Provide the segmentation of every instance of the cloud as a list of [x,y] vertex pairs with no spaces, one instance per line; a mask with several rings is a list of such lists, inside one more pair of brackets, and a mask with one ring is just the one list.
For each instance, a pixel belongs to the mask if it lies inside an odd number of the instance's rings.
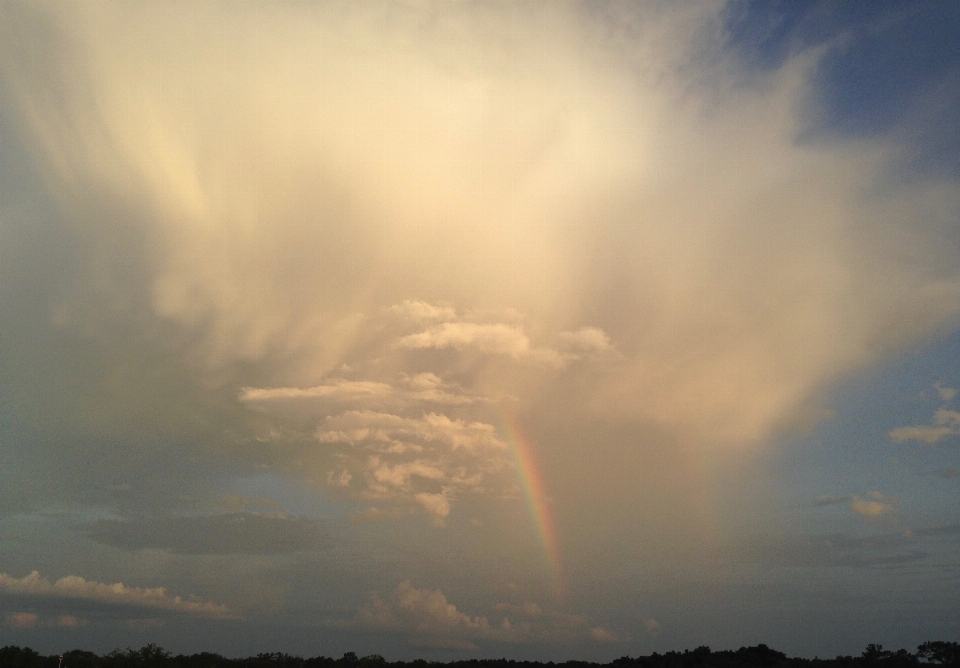
[[646,634],[653,636],[658,636],[662,631],[662,624],[654,618],[650,617],[649,618],[639,614],[638,613],[637,618],[641,624]]
[[[448,516],[454,499],[464,494],[506,494],[516,486],[507,474],[512,471],[507,445],[499,437],[494,425],[451,418],[442,414],[428,413],[418,418],[368,411],[349,411],[326,419],[316,431],[315,439],[323,445],[336,446],[334,457],[338,468],[328,472],[327,479],[345,492],[391,504],[413,504],[424,509],[439,523]],[[396,515],[376,508],[365,511],[357,518],[380,519]]]
[[932,445],[948,437],[960,435],[960,412],[941,408],[935,412],[933,424],[895,428],[889,432],[889,437],[894,441],[900,443],[908,441],[916,441]]
[[56,619],[56,626],[63,628],[68,628],[70,629],[82,627],[87,625],[87,620],[85,619],[70,615],[58,615]]
[[820,507],[835,505],[847,505],[850,510],[857,514],[871,519],[875,519],[893,512],[894,508],[893,503],[896,498],[883,494],[878,491],[871,491],[864,497],[856,495],[822,495],[815,498],[814,505]]
[[815,506],[825,506],[850,503],[854,498],[854,497],[850,495],[836,496],[838,495],[821,495],[815,498]]
[[321,399],[341,404],[403,407],[415,404],[461,405],[487,401],[482,397],[466,393],[457,385],[445,382],[433,372],[422,372],[410,375],[403,374],[397,385],[373,381],[351,381],[343,379],[334,379],[325,384],[311,387],[297,387],[243,388],[239,397],[241,401],[249,405],[267,404],[289,400]]
[[[76,287],[50,305],[62,330],[109,341],[128,327],[160,335],[177,363],[210,385],[243,387],[246,400],[330,396],[363,388],[321,384],[337,369],[357,361],[403,367],[398,351],[472,351],[559,369],[569,353],[606,350],[612,340],[623,359],[577,388],[586,408],[618,420],[650,422],[701,443],[752,444],[785,423],[825,384],[935,332],[960,312],[960,261],[949,238],[960,200],[953,183],[895,177],[903,148],[895,136],[829,142],[803,129],[813,106],[817,52],[799,50],[774,71],[745,73],[736,53],[726,50],[722,4],[672,10],[643,5],[598,13],[581,4],[535,5],[507,14],[496,4],[446,7],[444,22],[426,21],[423,7],[288,8],[264,18],[244,9],[222,17],[212,5],[171,10],[24,4],[8,5],[5,24],[21,28],[38,56],[9,47],[3,54],[4,110],[62,205],[62,225],[80,240],[72,262]],[[423,325],[394,337],[400,349],[385,356],[376,314]],[[465,315],[508,306],[523,314],[523,323],[468,322]],[[500,386],[540,387],[503,374]],[[187,28],[216,20],[216,36]],[[241,370],[245,364],[263,374],[253,382]]]
[[321,522],[280,514],[267,514],[252,512],[238,512],[224,514],[190,517],[167,517],[141,518],[134,520],[99,520],[87,525],[86,532],[89,537],[101,543],[129,550],[162,549],[181,554],[286,554],[306,550],[315,550],[329,545],[329,534]]
[[602,643],[617,641],[615,634],[601,627],[588,628],[585,617],[545,610],[533,602],[519,606],[500,604],[493,608],[503,615],[498,623],[483,615],[472,616],[462,612],[448,600],[441,590],[418,589],[408,580],[400,583],[388,597],[382,598],[374,592],[368,604],[361,606],[355,618],[335,623],[341,627],[355,627],[400,632],[406,634],[411,645],[452,649],[477,649],[477,643],[482,641],[505,642],[553,641],[589,638]]
[[557,337],[566,347],[584,351],[607,351],[613,348],[609,337],[602,329],[595,327],[582,327],[577,330],[569,332],[561,332]]
[[392,313],[408,319],[416,321],[427,320],[455,320],[457,317],[456,310],[448,306],[438,306],[432,305],[426,302],[414,300],[404,300],[402,303],[391,306],[388,310]]
[[957,389],[944,386],[943,381],[937,381],[934,386],[941,400],[948,403],[957,393]]
[[894,508],[891,502],[893,498],[882,494],[877,491],[869,492],[868,498],[852,497],[850,508],[856,513],[865,517],[872,518],[876,518],[893,512]]
[[38,625],[39,617],[37,614],[28,612],[14,612],[6,614],[5,619],[7,624],[15,628],[22,629],[28,629],[33,628]]
[[333,381],[329,384],[303,388],[291,387],[265,388],[243,388],[240,395],[240,400],[246,402],[257,402],[281,399],[294,399],[327,398],[342,401],[356,401],[371,398],[381,398],[390,394],[393,390],[389,384],[366,381],[351,381],[340,379]]
[[543,347],[533,347],[529,338],[520,327],[501,323],[446,322],[421,332],[405,336],[397,342],[397,347],[409,349],[454,349],[458,350],[473,349],[482,353],[506,355],[516,359],[529,359],[552,366],[561,367],[565,362],[563,356],[555,350]]
[[200,617],[219,618],[230,618],[234,616],[225,605],[213,603],[191,596],[185,599],[179,596],[169,596],[163,587],[151,588],[129,587],[120,583],[106,584],[71,575],[59,579],[52,583],[34,570],[28,575],[18,579],[0,572],[0,593],[19,596],[83,600],[113,605],[121,605]]

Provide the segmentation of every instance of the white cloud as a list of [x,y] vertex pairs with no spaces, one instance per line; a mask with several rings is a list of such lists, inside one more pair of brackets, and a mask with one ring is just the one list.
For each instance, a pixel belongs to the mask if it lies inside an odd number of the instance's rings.
[[935,412],[933,424],[894,428],[888,434],[893,441],[901,443],[912,440],[932,445],[948,437],[960,435],[960,412],[946,409],[940,409]]
[[0,572],[0,592],[25,596],[49,597],[77,599],[109,604],[117,604],[184,614],[201,617],[229,618],[234,616],[225,605],[208,602],[193,596],[185,598],[178,596],[169,596],[164,587],[150,588],[129,587],[120,583],[108,584],[87,580],[81,577],[72,575],[63,577],[52,583],[35,571],[19,579]]
[[390,395],[394,389],[386,383],[363,381],[351,381],[340,379],[332,381],[328,384],[302,388],[296,387],[258,388],[247,387],[243,389],[240,395],[241,402],[256,402],[280,399],[324,398],[335,399],[341,401],[356,401],[371,398],[380,398]]
[[[226,372],[245,360],[265,365],[265,377],[312,379],[245,393],[248,401],[335,393],[316,381],[354,361],[403,366],[376,337],[391,335],[403,349],[471,350],[559,367],[568,358],[540,342],[587,316],[598,326],[560,335],[559,342],[601,351],[613,339],[623,363],[591,379],[589,408],[619,419],[652,422],[696,443],[755,443],[792,418],[814,390],[930,334],[960,313],[960,258],[943,236],[952,232],[960,191],[951,180],[890,178],[904,149],[889,138],[816,142],[797,139],[811,102],[816,53],[799,51],[776,70],[744,75],[737,53],[725,51],[721,3],[669,10],[642,2],[613,12],[592,12],[577,3],[533,4],[505,14],[497,3],[447,6],[447,21],[427,21],[418,4],[352,11],[326,4],[309,13],[291,5],[266,17],[244,8],[223,17],[210,5],[184,5],[175,11],[80,4],[18,5],[22,26],[57,25],[63,39],[23,37],[41,51],[5,49],[0,74],[11,91],[5,109],[59,201],[78,242],[76,292],[64,297],[58,323],[108,339],[119,304],[138,304],[128,324],[170,333],[184,365],[214,384],[237,378]],[[457,316],[490,309],[509,304],[528,319],[518,324],[463,322]],[[422,328],[418,333],[379,330],[361,314],[382,313]],[[187,29],[211,21],[215,32]]]
[[397,347],[409,349],[454,349],[458,350],[473,349],[483,353],[505,355],[518,359],[529,359],[552,366],[561,367],[565,362],[563,356],[556,351],[545,347],[533,347],[530,339],[520,327],[502,323],[447,322],[429,328],[424,331],[402,337],[397,343]]
[[[460,495],[491,493],[502,495],[513,489],[516,483],[507,474],[512,470],[507,446],[499,437],[493,425],[456,419],[438,413],[427,413],[418,419],[371,411],[351,411],[325,419],[314,436],[321,444],[338,446],[335,456],[339,468],[327,473],[328,483],[362,497],[390,504],[413,505],[423,508],[439,523],[449,515],[453,501]],[[364,512],[363,518],[380,519],[394,514],[374,508]]]

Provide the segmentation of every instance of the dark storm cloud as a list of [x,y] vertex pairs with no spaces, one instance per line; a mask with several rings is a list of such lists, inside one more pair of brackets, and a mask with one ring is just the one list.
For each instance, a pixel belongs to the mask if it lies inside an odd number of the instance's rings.
[[98,542],[128,550],[161,549],[180,554],[282,554],[322,548],[330,544],[329,534],[321,522],[284,515],[269,515],[250,512],[240,512],[198,517],[145,518],[133,520],[100,520],[87,525],[86,534]]

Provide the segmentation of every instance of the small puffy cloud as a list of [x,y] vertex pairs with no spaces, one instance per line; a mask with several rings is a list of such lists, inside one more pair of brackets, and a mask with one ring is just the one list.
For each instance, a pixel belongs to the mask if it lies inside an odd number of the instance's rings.
[[[351,411],[325,419],[314,436],[321,444],[334,447],[337,469],[328,472],[328,482],[346,492],[387,503],[421,507],[439,523],[449,515],[453,498],[463,493],[507,492],[514,483],[501,475],[511,470],[508,447],[499,437],[494,425],[451,418],[443,414],[429,413],[417,418],[371,411]],[[381,508],[357,518],[384,519]]]
[[574,331],[568,332],[563,332],[558,335],[560,342],[567,348],[584,351],[595,351],[600,352],[609,350],[613,348],[608,335],[602,329],[595,327],[582,327]]
[[896,428],[890,431],[889,435],[892,440],[899,443],[910,441],[916,441],[932,445],[947,437],[960,435],[960,412],[946,409],[940,409],[935,412],[933,424],[902,427]]
[[960,467],[947,467],[949,468],[940,469],[934,472],[936,476],[946,479],[952,479],[960,477]]
[[934,386],[941,400],[945,402],[952,400],[957,393],[957,389],[944,386],[943,381],[939,381],[934,384]]
[[15,628],[22,629],[27,629],[34,628],[39,623],[39,617],[37,614],[29,612],[13,612],[6,614],[5,619],[7,624]]
[[0,572],[0,593],[31,597],[74,599],[116,605],[122,605],[200,617],[229,618],[234,617],[226,606],[203,600],[194,596],[185,597],[168,595],[164,587],[149,588],[129,587],[121,583],[107,584],[85,579],[74,575],[66,576],[53,582],[43,577],[36,570],[19,579]]
[[418,493],[413,496],[430,514],[439,519],[447,517],[450,511],[450,502],[443,493]]
[[868,518],[878,518],[883,515],[891,513],[894,509],[891,501],[894,499],[877,491],[872,491],[864,498],[853,495],[850,508],[858,514]]
[[618,642],[619,640],[618,636],[605,628],[597,626],[590,629],[589,634],[594,641],[602,643],[607,643]]

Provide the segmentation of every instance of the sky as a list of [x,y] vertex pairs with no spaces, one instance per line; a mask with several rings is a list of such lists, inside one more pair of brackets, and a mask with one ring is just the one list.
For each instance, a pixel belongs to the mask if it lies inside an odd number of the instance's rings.
[[725,649],[762,643],[801,657],[859,654],[869,642],[895,648],[960,637],[960,169],[960,4],[949,2],[562,2],[73,3],[8,1],[0,4],[0,641],[46,652],[159,644],[175,652],[385,655],[386,659],[495,657],[600,660],[702,646]]

